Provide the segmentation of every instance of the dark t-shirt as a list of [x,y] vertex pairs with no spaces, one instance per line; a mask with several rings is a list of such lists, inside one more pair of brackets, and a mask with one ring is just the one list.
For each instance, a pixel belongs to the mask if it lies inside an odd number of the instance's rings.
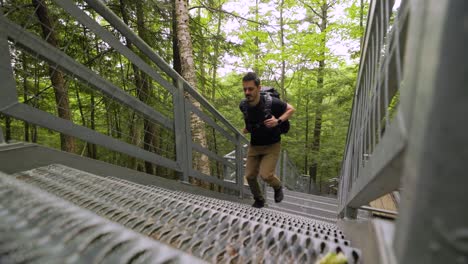
[[[263,123],[266,119],[264,110],[265,100],[264,96],[261,96],[260,101],[257,105],[253,107],[249,106],[247,111],[248,119],[246,122],[246,127],[249,131],[251,135],[250,145],[268,145],[280,142],[281,138],[281,132],[279,126],[271,128],[267,128]],[[286,103],[272,96],[271,114],[278,118],[286,111],[287,107]]]

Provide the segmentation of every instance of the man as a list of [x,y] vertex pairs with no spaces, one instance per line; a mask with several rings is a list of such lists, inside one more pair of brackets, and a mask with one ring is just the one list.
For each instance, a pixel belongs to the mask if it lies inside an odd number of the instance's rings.
[[[276,203],[282,202],[284,196],[281,182],[275,174],[276,165],[280,152],[281,131],[279,125],[283,122],[289,119],[295,110],[292,106],[274,97],[271,97],[271,115],[265,112],[265,108],[266,96],[261,95],[261,89],[260,80],[254,72],[249,72],[243,78],[243,87],[245,98],[240,104],[240,108],[243,112],[246,126],[243,130],[244,133],[251,133],[251,139],[247,154],[246,175],[245,175],[255,201],[252,206],[258,208],[264,207],[265,203],[257,178],[258,174],[268,184],[274,189],[274,198]],[[245,106],[247,111],[243,110]]]

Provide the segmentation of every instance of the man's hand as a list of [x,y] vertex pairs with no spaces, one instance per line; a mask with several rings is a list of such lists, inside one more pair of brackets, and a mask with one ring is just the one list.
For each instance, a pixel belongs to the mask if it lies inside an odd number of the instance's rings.
[[273,115],[270,119],[267,119],[264,121],[264,125],[269,128],[272,128],[277,126],[278,125],[278,121]]
[[242,133],[247,134],[250,132],[248,131],[247,128],[244,127],[242,131]]

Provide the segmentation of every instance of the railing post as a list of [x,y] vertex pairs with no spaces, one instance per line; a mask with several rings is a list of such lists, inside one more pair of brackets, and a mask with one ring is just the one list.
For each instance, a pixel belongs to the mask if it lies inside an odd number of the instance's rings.
[[5,140],[3,134],[3,130],[1,126],[0,128],[0,144],[6,143],[5,142]]
[[227,165],[225,164],[223,164],[223,180],[226,180],[227,179],[229,174],[228,171],[229,169]]
[[[350,159],[346,158],[345,163],[345,170],[343,180],[342,178],[343,183],[341,193],[342,193],[339,198],[341,199],[340,204],[340,208],[342,204],[346,205],[348,203],[349,191],[349,187],[351,179],[350,166],[349,160]],[[343,212],[338,212],[343,214],[340,216],[349,219],[356,219],[358,210],[354,208],[348,206],[343,207]],[[341,181],[340,184],[341,186]]]
[[235,158],[236,164],[236,180],[238,185],[239,191],[239,197],[243,199],[244,193],[244,184],[243,165],[244,165],[243,158],[244,157],[243,153],[243,149],[241,135],[237,132],[235,136],[236,138],[236,145]]
[[287,170],[287,160],[288,158],[286,150],[283,150],[282,153],[282,175],[281,180],[284,187],[285,183],[286,177],[288,177]]
[[349,219],[356,219],[357,217],[357,211],[358,213],[357,209],[349,207],[345,207],[347,208],[344,208],[344,218]]
[[[2,86],[1,85],[0,108],[0,112],[5,109],[14,104],[18,102],[18,98],[16,88],[16,82],[14,78],[10,55],[7,34],[1,26],[0,29],[0,50],[3,52],[0,52],[0,78]],[[6,19],[0,8],[0,19]]]
[[[16,82],[14,78],[13,71],[11,67],[11,62],[9,48],[8,40],[6,32],[0,27],[0,50],[4,51],[0,53],[0,80],[2,80],[1,94],[0,99],[0,114],[5,109],[18,102],[18,99],[16,87]],[[3,130],[0,126],[0,144],[5,143],[5,139],[3,134]],[[1,8],[0,11],[0,19],[6,19],[3,15]]]
[[349,190],[350,183],[352,175],[351,156],[349,153],[345,153],[344,162],[342,170],[342,174],[340,179],[339,190],[339,194],[338,198],[339,202],[339,210],[338,215],[339,217],[343,217],[352,218],[353,213],[350,213],[351,209],[350,207],[346,207],[346,203],[348,202]]
[[[180,168],[180,181],[185,183],[189,183],[189,176],[191,160],[191,148],[189,151],[187,141],[190,140],[191,142],[190,127],[190,122],[187,118],[187,111],[185,101],[183,85],[183,81],[180,77],[177,81],[177,91],[174,95],[173,99],[174,113],[174,129],[176,145],[176,155],[177,163]],[[189,132],[187,135],[187,129]],[[187,123],[189,127],[187,128]]]
[[277,177],[281,180],[282,176],[281,164],[282,156],[282,151],[280,151],[280,154],[277,161],[275,168],[275,173]]

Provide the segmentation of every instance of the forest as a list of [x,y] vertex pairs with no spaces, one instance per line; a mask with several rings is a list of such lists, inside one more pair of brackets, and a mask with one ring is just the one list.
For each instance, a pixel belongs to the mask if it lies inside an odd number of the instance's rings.
[[[258,72],[264,86],[271,86],[278,90],[282,99],[295,107],[296,112],[292,119],[290,132],[282,136],[282,144],[300,173],[310,175],[317,183],[321,192],[328,193],[328,180],[339,176],[346,140],[360,58],[360,45],[364,33],[368,4],[367,0],[277,0],[273,1],[221,0],[149,0],[141,1],[119,0],[105,0],[105,4],[162,59],[176,71],[218,111],[241,132],[244,121],[237,105],[243,97],[241,78],[247,71]],[[112,84],[161,113],[160,123],[145,118],[136,112],[127,110],[110,96],[91,89],[92,83],[84,82],[72,73],[60,70],[38,55],[10,40],[9,45],[11,63],[15,78],[17,95],[20,102],[155,153],[170,160],[175,158],[175,135],[164,122],[173,118],[173,95],[156,80],[157,74],[130,60],[97,36],[93,31],[79,23],[54,1],[42,0],[5,0],[0,3],[3,16],[62,51]],[[174,179],[176,175],[169,169],[132,157],[5,115],[0,114],[0,124],[6,141],[21,141],[37,143],[92,158]],[[203,120],[192,115],[192,140],[220,155],[229,153],[235,146],[210,127],[203,124]],[[73,1],[100,25],[119,38],[126,48],[134,52],[148,65],[155,66],[130,40],[120,34],[83,1]],[[222,169],[217,162],[208,161],[205,155],[195,155],[193,165],[206,174],[219,174]],[[158,68],[157,73],[164,76],[162,82],[172,83],[173,79]],[[195,100],[191,102],[197,107],[202,108]]]

